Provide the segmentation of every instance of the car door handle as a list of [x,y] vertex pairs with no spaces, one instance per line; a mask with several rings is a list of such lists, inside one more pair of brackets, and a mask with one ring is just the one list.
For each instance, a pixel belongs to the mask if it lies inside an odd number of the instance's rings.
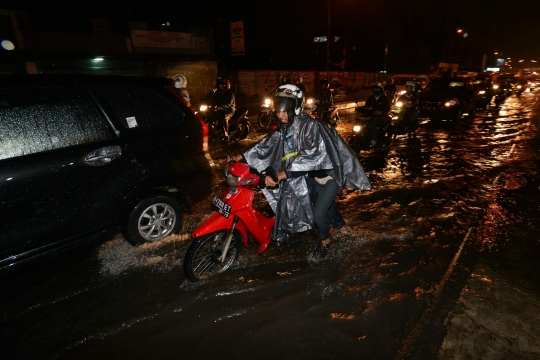
[[86,155],[85,160],[86,163],[93,166],[100,166],[105,165],[109,163],[113,160],[121,156],[122,152],[121,147],[116,145],[117,146],[107,146],[93,151]]

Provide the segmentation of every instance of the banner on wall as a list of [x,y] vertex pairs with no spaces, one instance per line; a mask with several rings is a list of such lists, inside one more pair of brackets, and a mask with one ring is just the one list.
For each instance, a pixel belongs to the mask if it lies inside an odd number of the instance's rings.
[[238,55],[245,55],[244,36],[244,24],[243,21],[231,22],[231,48],[233,56]]

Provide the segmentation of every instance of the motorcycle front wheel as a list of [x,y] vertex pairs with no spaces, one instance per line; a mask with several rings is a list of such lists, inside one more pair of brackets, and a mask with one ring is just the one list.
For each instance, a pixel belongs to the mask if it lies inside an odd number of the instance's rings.
[[264,112],[258,115],[258,122],[261,127],[267,127],[271,124],[272,120],[272,114],[270,113]]
[[222,230],[201,237],[194,240],[187,250],[184,261],[184,272],[190,281],[195,282],[207,279],[217,274],[224,272],[234,264],[239,255],[241,247],[241,236],[237,231],[233,232],[233,236],[224,261],[222,262],[219,260],[223,252],[223,248],[227,235],[227,230]]
[[238,140],[242,140],[247,138],[249,134],[249,125],[245,123],[241,123],[239,126],[238,131]]

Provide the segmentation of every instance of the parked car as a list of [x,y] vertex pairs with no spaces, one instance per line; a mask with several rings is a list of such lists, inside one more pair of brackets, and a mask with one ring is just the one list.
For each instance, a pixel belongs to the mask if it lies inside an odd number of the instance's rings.
[[7,270],[57,257],[77,248],[109,239],[121,232],[127,241],[134,245],[161,240],[180,229],[183,214],[211,192],[211,170],[207,154],[207,126],[175,93],[173,80],[164,78],[88,75],[3,75],[0,79],[0,234],[0,269]]
[[472,118],[476,113],[476,109],[477,95],[475,87],[475,78],[459,77],[452,78],[446,77],[438,77],[431,80],[425,89],[419,95],[419,118],[429,118],[433,120],[448,119],[456,121],[460,121],[465,114]]

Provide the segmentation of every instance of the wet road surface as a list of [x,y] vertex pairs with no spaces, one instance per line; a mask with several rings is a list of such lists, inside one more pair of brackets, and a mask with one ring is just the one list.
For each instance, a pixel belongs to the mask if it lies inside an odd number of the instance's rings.
[[[3,358],[109,359],[134,358],[239,359],[303,358],[328,359],[359,358],[366,359],[452,359],[461,331],[450,340],[449,314],[461,315],[455,304],[465,307],[463,290],[472,289],[471,275],[483,270],[485,279],[492,271],[530,299],[540,299],[539,244],[540,182],[538,178],[538,95],[526,92],[521,98],[511,97],[499,112],[478,112],[475,118],[456,123],[423,121],[415,138],[397,137],[388,149],[362,152],[358,155],[374,187],[370,192],[347,191],[338,202],[347,226],[332,234],[333,244],[329,257],[316,262],[309,257],[317,243],[310,234],[298,234],[286,245],[271,245],[263,255],[256,255],[256,246],[242,252],[238,265],[215,278],[194,284],[187,281],[182,271],[183,256],[189,244],[188,233],[213,212],[210,199],[226,190],[222,170],[226,155],[220,146],[210,146],[216,169],[213,194],[190,214],[185,215],[182,233],[158,244],[131,247],[120,237],[96,247],[25,273],[2,277],[2,335],[0,343]],[[477,357],[473,350],[469,358],[525,358],[539,354],[518,335],[506,341],[503,335],[490,333],[477,343],[489,343],[489,336],[504,338],[494,357]],[[338,130],[346,140],[354,122],[354,112],[343,110]],[[255,125],[251,139],[227,146],[233,152],[239,152],[266,132]],[[523,308],[521,318],[535,318],[537,308]],[[266,202],[258,192],[257,205],[264,208]],[[479,300],[473,312],[487,301]]]

